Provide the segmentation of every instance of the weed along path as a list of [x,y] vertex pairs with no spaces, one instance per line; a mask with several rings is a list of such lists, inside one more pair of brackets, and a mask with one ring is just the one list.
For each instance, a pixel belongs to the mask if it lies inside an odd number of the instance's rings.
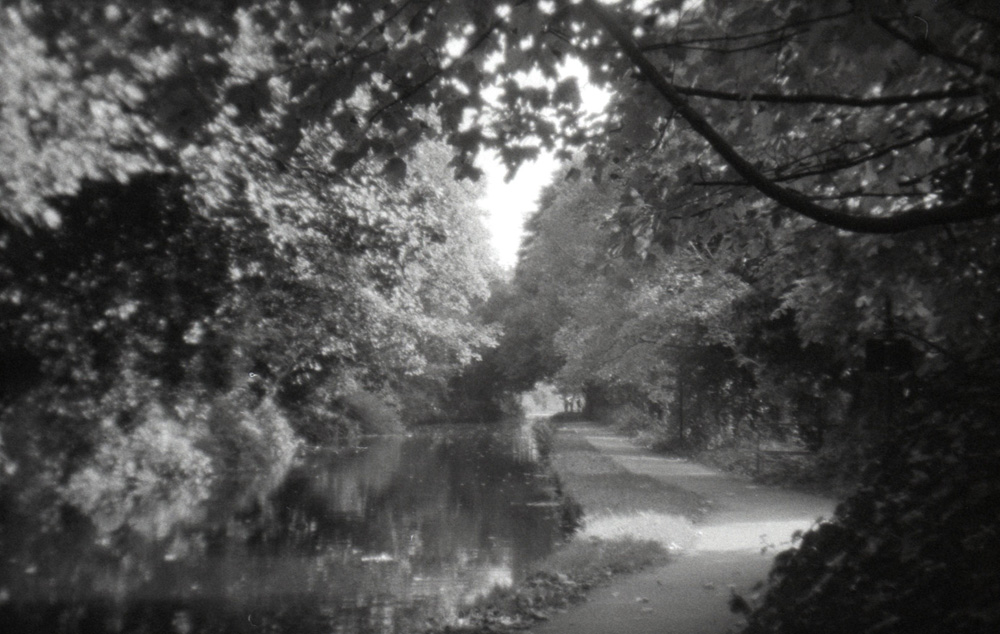
[[732,590],[749,597],[757,584],[765,579],[775,554],[791,545],[793,532],[808,529],[820,517],[831,517],[836,502],[818,496],[762,486],[683,459],[667,457],[636,447],[630,440],[590,423],[562,424],[555,436],[552,461],[566,489],[585,509],[585,526],[575,539],[630,537],[659,540],[672,552],[669,564],[615,580],[611,585],[591,591],[586,601],[532,628],[536,634],[610,634],[615,633],[720,634],[738,629],[744,620],[728,608]]

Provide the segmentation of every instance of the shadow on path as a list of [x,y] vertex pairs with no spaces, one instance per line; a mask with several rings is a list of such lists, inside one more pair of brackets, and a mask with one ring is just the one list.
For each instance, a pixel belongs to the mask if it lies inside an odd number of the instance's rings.
[[631,536],[661,541],[673,554],[670,564],[615,581],[612,585],[592,591],[586,602],[531,629],[538,634],[593,634],[630,633],[717,634],[738,630],[744,620],[728,608],[731,589],[744,596],[753,594],[755,586],[766,577],[775,554],[792,545],[792,533],[809,529],[819,518],[832,516],[835,500],[761,485],[686,460],[659,455],[635,446],[630,440],[590,423],[574,423],[561,426],[556,437],[553,464],[569,492],[584,506],[586,525],[576,539]]

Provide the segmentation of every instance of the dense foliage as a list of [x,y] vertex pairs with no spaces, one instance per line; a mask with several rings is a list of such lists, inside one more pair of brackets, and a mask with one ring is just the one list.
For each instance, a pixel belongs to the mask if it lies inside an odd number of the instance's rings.
[[[995,590],[995,574],[945,548],[931,513],[936,500],[978,508],[994,499],[986,465],[998,451],[987,433],[974,443],[934,441],[980,428],[995,404],[986,388],[1000,376],[997,225],[1000,209],[999,15],[990,0],[928,1],[751,2],[658,0],[617,3],[495,0],[115,2],[7,0],[0,15],[0,215],[0,303],[5,364],[0,433],[5,485],[26,499],[43,491],[80,491],[93,473],[125,474],[115,451],[148,455],[151,472],[204,474],[200,453],[227,437],[251,455],[296,430],[316,440],[333,429],[349,435],[343,412],[385,421],[379,403],[397,398],[433,411],[426,394],[438,390],[493,337],[468,315],[485,297],[491,277],[470,203],[474,191],[445,177],[477,178],[476,154],[492,147],[510,169],[545,149],[570,162],[542,201],[512,285],[495,293],[483,314],[506,327],[505,341],[459,387],[475,396],[524,387],[545,376],[669,440],[698,447],[777,437],[826,453],[834,468],[874,465],[834,522],[782,563],[774,591],[752,623],[791,630],[839,602],[827,588],[870,587],[849,629],[904,630],[918,618],[973,631],[997,619],[979,602]],[[931,601],[936,576],[893,604],[894,580],[935,572],[943,561],[968,566],[964,599]],[[612,96],[603,116],[584,116],[579,85],[562,67],[570,58],[582,62],[591,82]],[[924,456],[943,469],[938,489],[921,489]],[[820,562],[846,562],[829,581],[810,581]],[[995,530],[995,520],[969,519],[972,543]],[[165,437],[174,457],[151,451]]]
[[838,509],[835,520],[804,536],[798,550],[780,555],[772,572],[771,589],[751,620],[748,632],[924,631],[931,626],[957,632],[991,633],[1000,619],[1000,579],[989,562],[998,558],[996,511],[1000,502],[1000,489],[995,475],[1000,464],[1000,446],[996,425],[996,402],[984,403],[981,398],[956,404],[935,403],[933,413],[913,417],[893,431],[883,448],[882,461],[870,467],[863,486]]
[[[349,175],[328,168],[327,153],[336,141],[330,125],[303,134],[303,156],[293,170],[259,153],[264,139],[237,108],[196,109],[184,82],[204,88],[224,75],[180,60],[186,36],[130,31],[118,19],[154,28],[156,9],[68,4],[65,16],[55,4],[5,6],[2,15],[0,153],[0,507],[9,526],[33,520],[53,532],[65,528],[64,512],[83,513],[104,536],[132,532],[155,540],[168,538],[191,518],[228,469],[282,473],[301,441],[349,443],[365,432],[399,431],[402,421],[439,416],[450,378],[491,343],[494,334],[472,315],[496,276],[473,186],[450,178],[449,155],[433,137],[440,118],[428,110],[420,121],[431,133],[407,149],[407,162],[360,156]],[[267,63],[262,32],[236,29],[231,40],[211,44],[218,63],[238,74]],[[198,9],[192,8],[182,33],[199,24]],[[179,120],[199,112],[198,133]],[[77,9],[116,27],[69,15]],[[21,537],[4,534],[4,551]],[[139,78],[166,83],[154,89]],[[112,49],[129,59],[113,61]]]

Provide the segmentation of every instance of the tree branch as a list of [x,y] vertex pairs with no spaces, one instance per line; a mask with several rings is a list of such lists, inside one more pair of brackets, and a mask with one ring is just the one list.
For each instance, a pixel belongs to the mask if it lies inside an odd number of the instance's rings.
[[846,10],[840,12],[796,21],[761,31],[734,35],[726,35],[677,41],[676,44],[684,45],[689,44],[699,44],[713,42],[729,42],[744,39],[750,39],[758,37],[769,37],[773,35],[785,35],[789,31],[816,24],[820,22],[839,19],[852,15],[853,10]]
[[[783,173],[785,169],[790,169],[793,165],[806,163],[800,159],[788,164],[775,167],[772,175],[766,177],[775,182],[783,182],[842,171],[871,161],[902,149],[916,145],[924,140],[947,135],[940,130],[932,128],[918,135],[906,138],[894,143],[873,148],[866,153],[834,160],[827,163],[818,162],[811,166],[805,165],[795,172]],[[988,118],[988,111],[983,111],[953,122],[947,136],[958,134],[963,130],[962,126],[970,127],[979,121]]]
[[673,108],[746,182],[769,198],[792,211],[821,223],[849,231],[864,233],[897,233],[925,227],[979,219],[1000,214],[1000,202],[971,198],[955,204],[931,207],[915,206],[886,216],[859,216],[844,208],[830,208],[815,203],[801,192],[783,187],[768,178],[733,147],[705,118],[702,114],[691,107],[683,95],[679,93],[641,51],[632,37],[618,22],[608,9],[594,0],[583,0],[581,5],[597,24],[615,40],[632,63],[637,66],[653,87]]
[[352,55],[374,32],[382,30],[415,0],[406,0],[392,11],[380,22],[372,25],[367,31],[360,36],[352,47],[347,51],[346,55]]
[[675,90],[682,95],[707,98],[725,101],[743,102],[749,101],[784,104],[813,104],[836,105],[855,107],[885,107],[939,100],[968,98],[980,96],[981,92],[974,88],[932,91],[902,95],[889,95],[877,97],[859,97],[830,94],[815,94],[811,93],[795,94],[788,94],[767,92],[743,94],[692,87],[674,86]]
[[694,50],[725,54],[729,54],[754,50],[780,45],[785,41],[785,37],[756,43],[743,45],[738,47],[732,47],[722,48],[703,45],[697,45],[691,44],[683,45],[666,42],[640,46],[640,50],[647,52],[651,52],[675,48],[685,50]]

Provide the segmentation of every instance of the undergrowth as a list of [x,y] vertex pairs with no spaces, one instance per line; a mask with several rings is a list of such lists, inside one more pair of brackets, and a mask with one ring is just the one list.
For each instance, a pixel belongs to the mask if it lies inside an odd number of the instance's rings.
[[898,634],[929,631],[971,634],[985,634],[1000,631],[1000,521],[996,512],[1000,505],[1000,436],[997,408],[964,402],[908,420],[886,444],[881,459],[869,467],[857,492],[840,505],[833,520],[804,536],[799,549],[780,554],[772,571],[769,591],[751,618],[746,634],[776,634],[864,632]]

